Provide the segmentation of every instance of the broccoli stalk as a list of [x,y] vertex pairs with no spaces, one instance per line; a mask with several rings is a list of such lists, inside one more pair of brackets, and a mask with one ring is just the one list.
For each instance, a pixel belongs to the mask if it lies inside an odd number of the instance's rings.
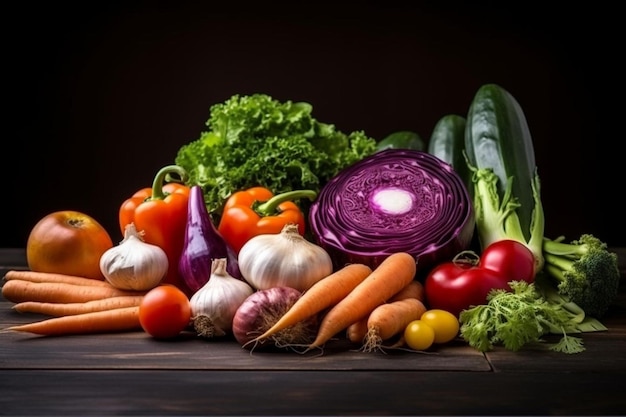
[[563,241],[563,237],[552,240],[547,238],[543,239],[544,270],[553,280],[559,293],[565,296],[578,305],[590,316],[601,318],[608,310],[610,306],[617,296],[620,278],[617,255],[609,251],[606,244],[599,239],[589,234],[583,234],[579,239],[568,243]]
[[[560,293],[551,280],[550,276],[544,272],[537,274],[534,283],[535,289],[542,298],[552,305],[559,306],[569,314],[570,321],[575,327],[577,331],[584,332],[606,331],[607,329],[603,324],[596,319],[587,315],[584,309],[579,305],[570,299],[567,295]],[[550,328],[550,333],[561,333],[561,329],[557,328]]]
[[467,162],[473,174],[472,179],[475,188],[474,197],[474,206],[476,214],[476,228],[482,249],[496,241],[506,239],[516,240],[526,245],[535,255],[535,272],[544,272],[549,276],[560,294],[580,307],[589,316],[600,318],[604,315],[617,296],[620,276],[616,254],[608,251],[606,243],[589,234],[582,235],[579,240],[565,243],[562,238],[551,240],[544,236],[545,220],[540,194],[540,180],[536,172],[531,186],[535,205],[533,209],[529,231],[524,231],[521,226],[517,211],[520,206],[517,200],[511,193],[514,178],[510,178],[501,200],[497,190],[498,178],[491,168],[478,169]]
[[473,172],[472,179],[475,189],[473,203],[476,215],[476,228],[481,247],[485,248],[496,241],[507,239],[519,241],[528,247],[535,257],[535,271],[542,271],[544,260],[543,256],[544,220],[544,213],[540,195],[540,181],[536,171],[531,185],[534,203],[529,231],[523,231],[517,211],[520,205],[516,197],[512,195],[512,185],[515,178],[509,178],[501,200],[497,188],[498,177],[491,168],[479,169],[471,165],[468,160],[468,167]]

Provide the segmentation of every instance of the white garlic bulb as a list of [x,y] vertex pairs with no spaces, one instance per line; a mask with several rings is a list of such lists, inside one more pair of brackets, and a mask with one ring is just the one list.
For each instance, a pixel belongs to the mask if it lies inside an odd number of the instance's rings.
[[107,250],[101,257],[99,263],[100,269],[108,283],[117,288],[127,290],[145,291],[156,287],[166,275],[169,263],[165,251],[157,245],[150,244],[143,241],[142,233],[137,231],[133,222],[125,227],[124,239],[117,245]]
[[245,282],[230,275],[227,271],[227,258],[212,259],[210,277],[206,283],[191,296],[190,302],[193,325],[199,336],[209,338],[223,336],[232,330],[233,319],[237,310],[244,300],[254,292],[253,288]]
[[276,234],[263,234],[255,236],[246,242],[239,252],[238,259],[240,270],[245,280],[257,290],[262,290],[280,286],[288,286],[303,292],[310,288],[313,284],[333,273],[333,266],[331,257],[325,249],[305,239],[299,232],[297,224],[286,224],[281,232]]

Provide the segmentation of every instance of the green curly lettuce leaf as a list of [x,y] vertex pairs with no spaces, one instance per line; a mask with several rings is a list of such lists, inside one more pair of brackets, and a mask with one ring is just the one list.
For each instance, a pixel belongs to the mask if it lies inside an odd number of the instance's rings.
[[312,115],[312,105],[302,102],[278,101],[265,94],[256,94],[248,96],[235,95],[223,103],[214,104],[210,109],[210,118],[206,123],[208,130],[201,133],[198,139],[182,146],[175,157],[175,163],[185,169],[189,176],[187,185],[201,185],[208,211],[215,217],[220,216],[226,199],[235,191],[255,186],[264,186],[276,193],[300,189],[309,189],[319,192],[322,186],[342,169],[375,152],[376,140],[359,131],[345,133],[336,129],[334,125],[317,121]]

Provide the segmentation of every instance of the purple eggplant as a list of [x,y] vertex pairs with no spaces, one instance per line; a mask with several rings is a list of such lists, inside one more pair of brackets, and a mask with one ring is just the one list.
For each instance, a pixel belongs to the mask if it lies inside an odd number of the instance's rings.
[[188,217],[186,226],[184,246],[179,261],[179,271],[183,280],[190,290],[194,293],[207,283],[210,277],[212,261],[219,258],[227,258],[226,270],[232,277],[243,280],[238,263],[237,256],[233,249],[224,239],[212,222],[204,200],[202,188],[195,184],[190,190],[188,205]]

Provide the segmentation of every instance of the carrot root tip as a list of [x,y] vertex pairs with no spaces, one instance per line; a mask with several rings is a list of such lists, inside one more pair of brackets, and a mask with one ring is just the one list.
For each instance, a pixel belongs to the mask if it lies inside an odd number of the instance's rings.
[[383,342],[382,338],[380,337],[378,329],[374,327],[369,328],[362,347],[362,351],[367,352],[372,352],[381,350]]

